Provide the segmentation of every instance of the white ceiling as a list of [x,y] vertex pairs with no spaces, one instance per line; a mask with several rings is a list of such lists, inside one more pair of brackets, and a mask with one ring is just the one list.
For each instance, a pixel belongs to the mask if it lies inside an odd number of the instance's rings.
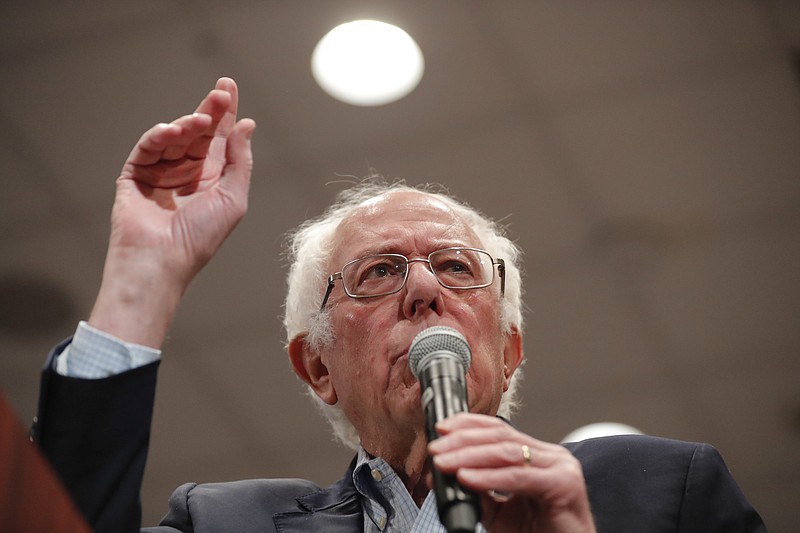
[[[505,219],[525,252],[527,318],[525,407],[516,422],[533,436],[556,441],[577,426],[603,419],[629,423],[651,434],[710,442],[720,449],[746,493],[762,512],[772,531],[790,531],[800,520],[800,327],[800,96],[797,65],[800,46],[800,3],[772,1],[439,2],[211,1],[66,2],[5,0],[0,7],[0,290],[0,386],[24,421],[34,413],[39,369],[48,347],[67,335],[91,307],[101,271],[114,178],[133,143],[146,127],[190,111],[221,74],[240,82],[242,114],[257,119],[255,174],[248,217],[189,291],[164,351],[150,460],[142,495],[147,525],[164,513],[168,494],[178,483],[269,476],[304,476],[324,484],[340,476],[351,454],[335,444],[289,368],[283,349],[280,319],[283,286],[282,234],[309,216],[318,214],[340,188],[340,176],[364,176],[371,169],[415,183],[438,182],[492,216]],[[315,42],[333,25],[357,18],[375,18],[401,25],[418,41],[426,57],[426,75],[416,91],[400,102],[377,108],[357,108],[332,100],[314,84],[308,65]]]

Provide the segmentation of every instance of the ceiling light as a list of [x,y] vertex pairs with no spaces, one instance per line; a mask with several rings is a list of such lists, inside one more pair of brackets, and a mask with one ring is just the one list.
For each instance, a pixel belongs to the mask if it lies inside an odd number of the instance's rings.
[[418,84],[424,71],[424,59],[419,46],[406,32],[396,26],[373,20],[358,20],[337,26],[324,36],[316,46],[311,59],[311,70],[318,84],[331,96],[346,103],[362,106],[374,106],[386,104],[400,99],[409,94]]

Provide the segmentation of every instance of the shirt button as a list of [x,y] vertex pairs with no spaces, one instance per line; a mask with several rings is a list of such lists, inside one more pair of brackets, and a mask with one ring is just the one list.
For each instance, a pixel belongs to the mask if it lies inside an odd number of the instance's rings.
[[371,474],[374,480],[379,482],[382,480],[382,476],[381,472],[377,469],[371,469]]

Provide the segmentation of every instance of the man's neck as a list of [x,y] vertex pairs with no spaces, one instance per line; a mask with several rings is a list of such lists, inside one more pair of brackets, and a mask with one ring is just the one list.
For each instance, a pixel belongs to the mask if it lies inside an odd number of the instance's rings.
[[399,476],[417,506],[420,508],[430,490],[428,483],[429,465],[427,449],[427,439],[423,433],[416,433],[413,438],[400,443],[395,439],[390,441],[384,440],[382,444],[361,443],[365,450],[371,457],[381,457]]

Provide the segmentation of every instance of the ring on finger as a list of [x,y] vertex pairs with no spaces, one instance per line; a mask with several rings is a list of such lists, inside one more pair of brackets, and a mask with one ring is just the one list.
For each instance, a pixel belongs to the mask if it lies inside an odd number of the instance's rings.
[[523,467],[530,467],[532,462],[532,453],[528,445],[522,443],[521,448],[523,459]]

